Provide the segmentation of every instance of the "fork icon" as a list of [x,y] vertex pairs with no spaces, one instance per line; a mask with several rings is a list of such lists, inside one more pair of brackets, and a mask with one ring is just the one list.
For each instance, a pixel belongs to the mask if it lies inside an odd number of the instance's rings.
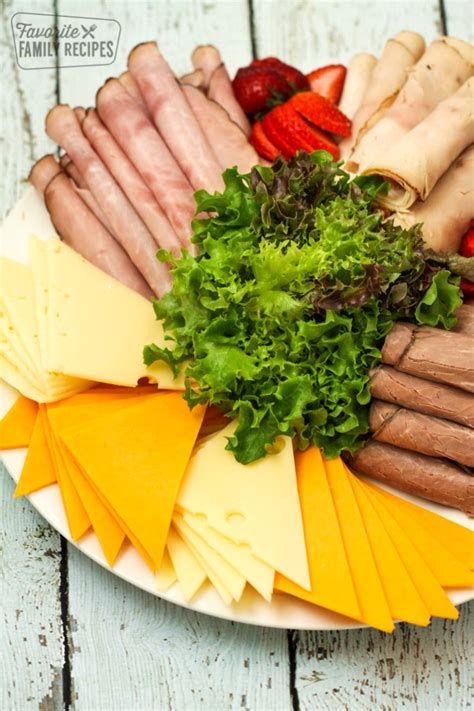
[[83,31],[83,37],[84,39],[88,37],[94,38],[94,34],[93,34],[97,28],[97,24],[93,24],[88,28],[82,24],[81,27]]

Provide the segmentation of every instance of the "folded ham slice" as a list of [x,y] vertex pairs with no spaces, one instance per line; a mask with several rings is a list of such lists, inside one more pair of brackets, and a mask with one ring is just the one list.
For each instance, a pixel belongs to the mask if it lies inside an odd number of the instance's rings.
[[339,104],[339,108],[351,121],[360,106],[369,85],[373,70],[378,60],[371,54],[365,53],[355,54],[348,67],[341,98]]
[[462,237],[466,231],[474,214],[474,146],[470,146],[454,162],[438,182],[424,203],[418,200],[409,211],[397,213],[394,223],[407,228],[417,223],[422,223],[423,238],[428,247],[438,252],[458,252]]
[[381,56],[374,67],[371,76],[370,81],[361,103],[352,120],[352,135],[340,143],[342,157],[348,157],[364,133],[380,119],[388,107],[392,104],[401,88],[406,81],[408,70],[421,56],[425,47],[424,40],[418,33],[409,31],[402,31],[387,41]]
[[191,223],[195,213],[195,204],[192,187],[165,143],[148,117],[117,79],[109,79],[97,94],[96,101],[98,114],[112,135],[138,171],[164,212],[183,245],[190,247]]
[[209,143],[204,135],[169,66],[161,54],[156,43],[149,42],[137,46],[129,55],[128,65],[144,99],[155,125],[195,190],[204,188],[211,192],[224,189],[219,163]]
[[358,165],[360,171],[369,163],[376,159],[388,148],[424,119],[439,103],[456,92],[473,73],[473,57],[474,49],[468,44],[450,37],[446,37],[435,41],[430,45],[415,66],[410,70],[407,80],[393,103],[387,110],[382,119],[363,135],[351,156],[351,162]]
[[36,163],[30,174],[29,180],[44,197],[52,221],[58,233],[67,244],[93,264],[147,298],[151,298],[153,293],[126,253],[96,218],[72,188],[70,180],[63,172],[52,156],[45,156]]
[[46,131],[49,137],[65,150],[76,165],[91,192],[104,212],[113,230],[115,236],[156,295],[161,296],[171,287],[171,279],[167,267],[156,259],[156,243],[121,189],[114,180],[83,134],[73,110],[67,105],[58,105],[49,112],[46,119]]
[[207,93],[209,98],[220,104],[227,112],[233,121],[238,124],[248,137],[251,131],[251,126],[243,110],[235,97],[231,81],[225,66],[222,62],[214,71],[210,79]]
[[474,94],[474,78],[470,77],[454,94],[443,101],[420,123],[389,148],[367,165],[361,173],[365,175],[379,175],[389,182],[390,188],[387,194],[379,196],[378,201],[382,206],[393,211],[407,211],[418,199],[425,200],[441,177],[461,153],[474,142],[474,116],[473,112]]
[[82,123],[82,129],[85,135],[123,191],[149,230],[159,247],[170,251],[179,257],[181,245],[178,238],[161,208],[156,201],[152,193],[143,180],[141,176],[104,125],[94,109],[89,109]]
[[183,84],[183,91],[200,125],[208,140],[212,141],[222,169],[237,166],[240,172],[246,173],[260,161],[258,155],[247,139],[241,128],[231,120],[228,114],[222,106],[206,97],[202,91],[194,86]]

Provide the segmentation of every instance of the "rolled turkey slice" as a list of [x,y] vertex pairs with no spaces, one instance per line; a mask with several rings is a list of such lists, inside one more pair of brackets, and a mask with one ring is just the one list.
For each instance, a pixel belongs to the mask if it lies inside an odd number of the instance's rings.
[[193,189],[178,164],[149,118],[116,79],[109,79],[96,95],[96,104],[99,115],[111,134],[140,174],[164,212],[183,245],[190,247],[191,223],[195,213],[195,203],[193,195]]
[[195,190],[204,188],[211,192],[223,189],[223,183],[219,164],[211,146],[204,135],[169,66],[161,54],[155,42],[149,42],[137,46],[129,55],[128,65],[144,99],[155,125],[186,176]]
[[458,388],[441,383],[437,383],[399,371],[392,367],[383,365],[370,373],[371,395],[377,399],[436,417],[441,417],[468,427],[474,428],[474,396]]
[[380,205],[394,212],[408,210],[419,198],[424,202],[438,181],[462,152],[474,142],[474,78],[471,77],[459,90],[443,101],[421,122],[385,151],[375,160],[367,165],[362,172],[363,175],[377,175],[388,181],[390,187],[387,194],[380,194],[377,199]]
[[417,327],[412,324],[403,323],[399,322],[395,324],[385,340],[382,350],[382,362],[387,365],[391,365],[401,371],[436,382],[448,384],[474,394],[474,338],[468,335],[425,326]]
[[85,135],[123,191],[149,230],[159,247],[170,251],[176,255],[180,256],[181,246],[177,236],[163,211],[156,201],[154,196],[136,169],[104,125],[94,109],[89,109],[82,123],[82,128]]
[[421,57],[425,47],[424,40],[418,33],[409,31],[402,31],[387,41],[382,54],[373,69],[368,87],[361,103],[352,120],[352,136],[341,142],[341,155],[349,158],[352,151],[364,133],[378,121],[393,102],[406,80],[409,68]]
[[358,472],[413,495],[464,511],[467,515],[474,515],[474,477],[455,464],[445,459],[433,457],[407,450],[385,443],[372,440],[352,457],[350,464]]
[[233,121],[238,124],[244,132],[246,136],[250,136],[251,127],[246,115],[237,100],[235,96],[230,78],[225,66],[222,62],[214,71],[210,79],[207,93],[209,98],[220,104],[227,112]]
[[259,163],[259,156],[248,141],[246,136],[240,127],[230,119],[229,115],[222,106],[206,97],[201,91],[194,86],[183,84],[183,91],[200,125],[208,140],[212,141],[222,169],[237,166],[240,172],[247,173],[255,165]]
[[44,194],[45,202],[54,226],[63,240],[76,251],[97,267],[147,298],[151,298],[153,293],[126,253],[97,219],[73,189],[69,179],[62,171],[52,156],[45,156],[36,163],[30,174],[29,180],[40,193]]
[[418,200],[407,212],[398,212],[394,219],[395,224],[408,228],[418,223],[422,223],[422,231],[424,240],[427,246],[437,252],[457,252],[464,234],[468,228],[474,212],[474,146],[470,145],[453,163],[437,183],[425,201]]
[[376,400],[371,403],[369,418],[369,424],[373,439],[430,456],[447,458],[467,467],[474,467],[474,430],[470,428],[444,419],[431,416],[381,401]]
[[373,70],[377,62],[376,57],[371,54],[365,53],[355,54],[348,67],[341,98],[338,107],[348,118],[352,120],[361,103],[366,92],[372,75]]
[[161,297],[171,286],[171,279],[167,267],[156,259],[156,243],[148,230],[137,214],[125,195],[110,174],[83,134],[73,110],[67,105],[58,105],[49,112],[46,119],[46,131],[49,137],[66,151],[77,166],[89,189],[104,212],[113,230],[114,234],[121,245],[156,295]]
[[426,50],[421,58],[410,70],[407,80],[394,101],[379,122],[363,135],[351,156],[351,162],[357,163],[361,172],[369,162],[379,159],[383,152],[401,138],[420,122],[442,101],[456,92],[473,73],[473,48],[466,42],[445,37],[433,42]]

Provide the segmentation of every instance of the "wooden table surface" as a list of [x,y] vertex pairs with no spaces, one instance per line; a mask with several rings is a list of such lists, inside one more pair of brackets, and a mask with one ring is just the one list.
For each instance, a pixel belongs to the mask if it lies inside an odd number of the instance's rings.
[[[391,636],[368,629],[343,632],[298,632],[260,628],[221,621],[176,607],[126,584],[86,558],[51,529],[26,500],[12,501],[13,483],[4,468],[1,472],[1,603],[4,619],[0,632],[0,710],[12,711],[73,709],[77,711],[131,711],[252,709],[256,711],[305,710],[462,710],[470,706],[469,634],[472,630],[474,605],[463,605],[458,622],[435,620],[427,630],[401,624]],[[447,32],[472,41],[472,6],[465,0],[161,0],[150,3],[128,0],[3,0],[4,59],[2,77],[2,206],[5,212],[17,200],[32,162],[55,148],[43,133],[45,112],[57,102],[86,106],[93,103],[96,89],[107,77],[123,71],[128,51],[141,40],[156,39],[178,75],[190,68],[189,54],[196,44],[216,43],[231,73],[255,56],[275,55],[307,71],[327,62],[347,62],[356,51],[379,52],[387,38],[403,28],[420,31],[427,41]],[[112,66],[25,71],[17,65],[11,39],[10,18],[18,11],[115,18],[123,29],[116,61]]]

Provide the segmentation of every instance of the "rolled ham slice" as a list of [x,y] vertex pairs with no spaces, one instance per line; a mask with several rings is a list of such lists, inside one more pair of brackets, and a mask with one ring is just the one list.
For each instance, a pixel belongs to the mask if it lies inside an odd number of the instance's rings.
[[474,339],[470,336],[425,326],[419,327],[409,324],[398,322],[386,337],[382,350],[382,362],[387,365],[391,365],[401,371],[437,382],[444,383],[474,393]]
[[183,84],[183,91],[200,125],[208,140],[212,141],[222,169],[237,166],[240,172],[246,173],[255,165],[259,163],[259,156],[248,141],[246,136],[240,127],[230,119],[229,115],[222,106],[206,97],[202,92],[194,86]]
[[193,195],[193,189],[178,164],[149,118],[123,87],[117,79],[110,79],[97,93],[96,102],[98,114],[112,135],[138,171],[164,212],[183,245],[190,247],[191,223],[195,213],[195,203]]
[[348,118],[352,120],[361,103],[366,92],[377,60],[372,54],[365,53],[355,54],[348,67],[341,98],[339,104],[339,108]]
[[67,153],[61,157],[59,162],[63,171],[70,177],[72,187],[75,191],[109,232],[113,235],[113,231],[103,211],[100,207],[92,194],[88,189],[83,178],[75,165],[71,160]]
[[440,383],[436,383],[399,371],[392,367],[382,366],[371,372],[371,393],[374,398],[436,417],[441,417],[468,427],[474,428],[474,397],[469,393],[455,387]]
[[87,185],[102,209],[113,230],[115,236],[156,295],[160,296],[167,292],[172,284],[168,269],[156,259],[156,243],[146,227],[138,216],[125,195],[112,177],[83,134],[73,110],[67,105],[58,105],[49,112],[46,119],[46,131],[49,137],[66,151],[77,166]]
[[468,467],[474,467],[474,430],[456,423],[444,419],[431,416],[376,400],[371,405],[369,417],[369,424],[373,439],[430,456],[446,458]]
[[211,192],[223,189],[221,170],[215,155],[181,90],[176,78],[154,42],[149,42],[137,46],[129,55],[129,69],[138,85],[155,125],[195,190],[203,188]]
[[212,74],[222,62],[221,56],[217,48],[212,45],[199,45],[194,50],[191,56],[192,64],[195,70],[201,71],[203,84],[206,89],[208,88]]
[[180,81],[181,84],[190,85],[201,89],[205,89],[204,78],[204,73],[199,69],[194,70],[194,71],[181,76]]
[[458,320],[456,325],[453,331],[474,337],[474,304],[463,304],[456,312],[456,316]]
[[180,251],[180,242],[164,213],[139,173],[104,125],[94,109],[89,109],[82,123],[82,129],[85,135],[123,191],[149,230],[159,247],[170,251],[179,257]]
[[69,177],[73,180],[77,187],[86,188],[86,185],[83,178],[80,174],[77,168],[74,164],[66,152],[60,159],[60,166]]
[[425,47],[424,40],[418,33],[409,31],[402,31],[387,41],[381,56],[374,67],[371,76],[370,81],[361,103],[352,120],[352,135],[340,143],[342,157],[348,157],[364,133],[376,123],[395,99],[406,80],[409,68],[421,57]]
[[351,162],[358,164],[360,171],[371,161],[379,159],[383,152],[401,138],[420,122],[442,101],[456,92],[473,73],[473,50],[469,44],[449,37],[445,37],[433,42],[426,50],[421,58],[410,70],[407,80],[394,101],[380,121],[363,135],[351,156]]
[[386,484],[411,494],[463,511],[469,515],[474,515],[474,477],[455,464],[444,459],[433,457],[396,447],[382,442],[370,441],[367,445],[356,453],[351,460],[351,466],[359,472]]
[[379,204],[392,211],[407,211],[418,199],[425,200],[436,184],[460,154],[474,142],[474,78],[470,78],[458,91],[443,101],[422,121],[376,159],[365,167],[361,174],[381,176],[389,182],[390,188],[387,194],[378,196]]
[[52,156],[46,156],[36,163],[30,174],[29,180],[44,197],[52,221],[58,233],[68,245],[97,267],[147,298],[151,298],[153,294],[148,285],[122,248],[107,231],[72,188],[69,178],[64,174]]
[[469,225],[474,213],[474,146],[470,146],[454,162],[437,183],[425,202],[418,200],[409,211],[397,213],[394,220],[395,224],[408,228],[418,223],[422,223],[422,231],[424,240],[427,246],[437,252],[457,252],[460,246],[461,240]]
[[243,110],[235,97],[231,81],[225,66],[222,62],[214,71],[210,79],[207,93],[209,98],[220,104],[227,112],[232,120],[239,125],[244,132],[246,136],[250,136],[251,126]]
[[117,78],[126,90],[131,97],[135,100],[146,113],[148,112],[145,102],[135,81],[133,77],[129,71],[125,71]]

